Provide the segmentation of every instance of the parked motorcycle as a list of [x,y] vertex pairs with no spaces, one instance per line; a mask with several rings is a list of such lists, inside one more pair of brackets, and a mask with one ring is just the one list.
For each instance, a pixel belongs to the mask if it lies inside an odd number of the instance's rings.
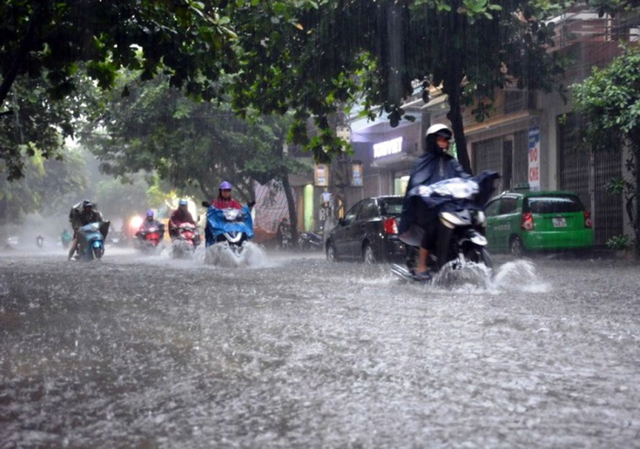
[[250,208],[246,205],[240,209],[217,209],[206,202],[202,202],[202,206],[208,207],[207,214],[207,223],[205,229],[205,238],[207,250],[205,254],[205,263],[220,265],[240,265],[247,245],[254,235],[253,224]]
[[[418,196],[430,208],[436,208],[438,212],[438,238],[435,254],[431,255],[429,266],[433,267],[439,272],[445,265],[452,270],[458,270],[467,266],[483,266],[487,269],[493,268],[490,255],[486,248],[488,242],[485,236],[486,219],[483,211],[484,205],[493,191],[493,181],[500,176],[495,172],[485,171],[476,177],[468,179],[454,178],[442,181],[429,186],[417,186],[410,191],[409,195]],[[419,247],[424,231],[416,226],[399,237],[407,246],[406,267],[395,263],[392,267],[393,273],[407,279],[416,279],[415,274],[419,251]]]
[[282,220],[277,229],[276,238],[279,248],[283,250],[289,249],[292,245],[292,234],[291,227],[287,220]]
[[164,225],[162,224],[156,226],[151,226],[139,230],[136,236],[135,244],[138,249],[144,252],[154,252],[161,248],[161,244],[164,236]]
[[200,235],[196,226],[191,223],[181,223],[176,230],[172,242],[172,257],[177,258],[182,258],[191,256],[195,251],[200,242]]
[[110,224],[109,220],[104,222],[93,222],[79,228],[77,233],[78,241],[78,251],[79,259],[88,261],[96,259],[101,259],[104,254],[104,241],[108,233]]
[[302,232],[299,237],[298,245],[301,250],[313,250],[324,251],[324,237],[322,233],[316,232]]

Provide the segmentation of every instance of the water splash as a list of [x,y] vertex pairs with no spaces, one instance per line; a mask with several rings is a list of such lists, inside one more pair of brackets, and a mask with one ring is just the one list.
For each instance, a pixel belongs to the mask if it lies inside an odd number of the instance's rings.
[[434,277],[430,284],[436,287],[453,288],[465,290],[488,289],[491,282],[491,277],[493,273],[492,269],[487,267],[483,264],[478,264],[471,262],[461,262],[456,260],[446,264],[442,268]]
[[442,267],[429,283],[423,284],[431,289],[443,289],[456,292],[484,291],[496,293],[507,291],[540,292],[547,292],[550,288],[549,284],[543,282],[537,277],[535,266],[530,260],[520,260],[509,262],[495,269],[488,268],[483,264],[478,264],[471,262],[461,263],[457,260],[449,263]]
[[234,250],[227,242],[223,242],[212,245],[206,249],[204,257],[204,263],[221,267],[234,268],[244,266],[256,267],[267,265],[267,258],[266,253],[262,247],[252,242],[247,241],[242,245],[242,249],[239,251]]
[[529,292],[544,292],[549,291],[549,285],[541,281],[537,276],[535,266],[530,260],[515,260],[517,261],[508,262],[498,268],[492,280],[491,285],[492,289],[497,290],[513,290]]

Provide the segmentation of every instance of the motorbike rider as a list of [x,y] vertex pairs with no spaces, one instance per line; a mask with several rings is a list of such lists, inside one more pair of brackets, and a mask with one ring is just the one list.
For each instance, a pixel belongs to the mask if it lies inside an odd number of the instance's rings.
[[164,224],[160,222],[155,219],[153,210],[151,209],[147,211],[145,220],[144,220],[139,229],[136,233],[134,237],[140,237],[141,233],[147,231],[152,228],[158,228],[158,232],[160,235],[160,240],[164,239]]
[[430,252],[435,250],[438,232],[438,210],[428,208],[420,198],[408,195],[410,190],[419,185],[429,185],[443,180],[457,177],[464,178],[471,178],[470,174],[466,173],[460,164],[451,154],[447,153],[453,134],[449,127],[443,124],[436,124],[429,127],[425,135],[426,143],[425,152],[417,161],[412,170],[403,203],[403,208],[399,226],[399,238],[407,243],[409,237],[417,228],[422,230],[423,234],[420,242],[419,259],[414,274],[419,280],[430,280],[434,271],[427,266]]
[[169,236],[173,239],[178,237],[178,229],[181,223],[190,223],[196,225],[195,221],[192,216],[188,209],[188,201],[185,199],[181,199],[179,202],[179,207],[171,213],[169,220]]
[[[224,180],[219,186],[219,193],[217,198],[211,202],[211,206],[220,209],[226,209],[230,208],[237,209],[242,209],[242,206],[239,202],[232,198],[232,184]],[[249,207],[256,203],[251,204],[251,202]]]
[[93,222],[97,222],[101,223],[105,221],[102,213],[95,209],[94,204],[88,200],[84,200],[84,201],[73,206],[69,214],[69,220],[74,231],[73,240],[71,241],[68,259],[72,259],[78,248],[78,231],[81,227]]

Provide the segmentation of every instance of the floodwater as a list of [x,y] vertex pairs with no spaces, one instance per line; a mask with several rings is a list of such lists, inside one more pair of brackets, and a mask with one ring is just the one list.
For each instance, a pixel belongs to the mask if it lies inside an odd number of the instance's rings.
[[201,254],[190,260],[173,260],[165,255],[144,257],[130,250],[107,247],[104,260],[90,263],[67,262],[63,251],[0,252],[0,447],[332,448],[493,447],[640,447],[640,279],[637,266],[616,261],[538,259],[526,262],[497,257],[495,276],[491,282],[428,286],[404,282],[390,274],[389,265],[328,264],[321,254],[260,254],[251,266],[228,268],[206,265]]

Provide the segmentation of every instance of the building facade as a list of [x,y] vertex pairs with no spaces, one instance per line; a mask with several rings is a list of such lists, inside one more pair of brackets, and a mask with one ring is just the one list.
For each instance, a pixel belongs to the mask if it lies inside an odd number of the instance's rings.
[[[497,170],[501,175],[499,191],[526,185],[535,190],[569,190],[575,192],[592,214],[597,245],[603,246],[609,238],[631,231],[623,213],[623,198],[610,196],[604,189],[609,179],[624,175],[624,151],[616,148],[593,153],[580,149],[578,138],[580,118],[575,114],[569,92],[565,92],[566,98],[557,93],[531,92],[514,88],[507,88],[496,92],[492,116],[478,123],[471,114],[471,107],[463,111],[466,139],[473,172],[477,173],[485,169]],[[383,116],[373,121],[362,119],[351,121],[351,140],[354,150],[353,158],[362,162],[363,188],[346,188],[345,198],[348,206],[365,197],[390,194],[403,195],[410,170],[423,148],[426,129],[433,123],[449,123],[446,117],[449,107],[445,95],[437,96],[425,104],[417,93],[402,106],[407,114],[414,117],[415,121],[404,120],[394,129]],[[582,82],[591,72],[591,68],[604,66],[621,53],[619,40],[638,41],[638,17],[602,18],[585,6],[576,6],[554,20],[559,31],[553,51],[561,52],[572,61],[565,75],[565,85]]]

